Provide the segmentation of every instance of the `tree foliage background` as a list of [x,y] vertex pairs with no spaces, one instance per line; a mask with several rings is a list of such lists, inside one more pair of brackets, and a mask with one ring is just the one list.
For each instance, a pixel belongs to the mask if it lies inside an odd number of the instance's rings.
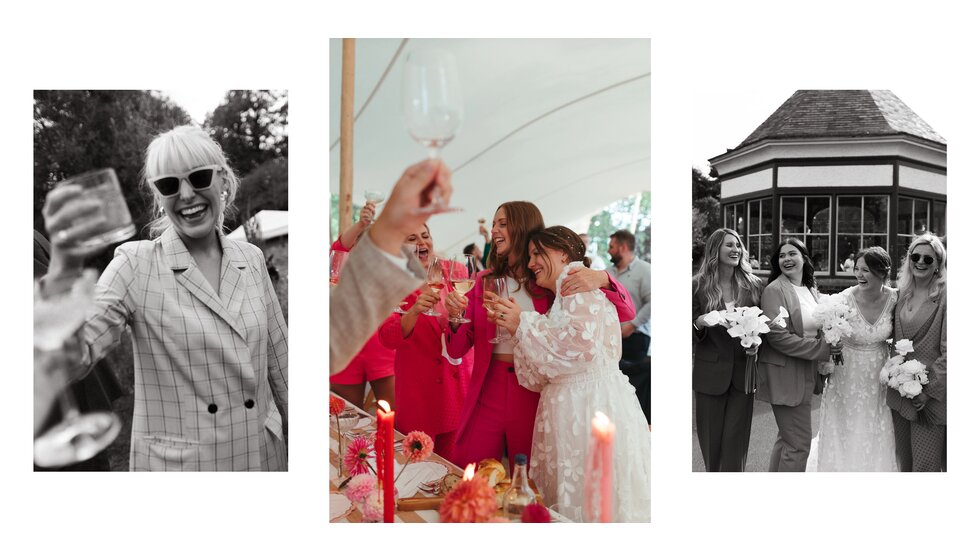
[[588,233],[591,241],[596,247],[596,254],[609,266],[608,248],[609,236],[619,229],[628,229],[636,238],[636,245],[635,256],[650,263],[651,255],[651,191],[644,191],[617,201],[606,207],[590,218]]
[[692,266],[696,268],[700,264],[704,251],[704,245],[709,235],[722,226],[720,199],[720,185],[717,180],[717,174],[713,167],[706,176],[698,168],[692,167]]

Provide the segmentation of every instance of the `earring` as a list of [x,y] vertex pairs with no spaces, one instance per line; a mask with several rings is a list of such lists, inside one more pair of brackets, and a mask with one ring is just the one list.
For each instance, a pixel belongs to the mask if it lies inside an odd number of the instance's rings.
[[221,194],[221,198],[223,202],[227,200],[228,196],[228,192],[227,190],[223,190]]

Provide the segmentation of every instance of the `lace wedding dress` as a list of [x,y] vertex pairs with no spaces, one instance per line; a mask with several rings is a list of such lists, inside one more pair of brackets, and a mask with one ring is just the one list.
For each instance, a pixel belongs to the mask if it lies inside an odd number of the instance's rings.
[[[897,298],[896,292],[890,291],[882,313],[873,324],[868,322],[859,311],[851,323],[854,329],[853,335],[842,340],[844,364],[836,366],[821,399],[820,422],[816,453],[811,453],[808,470],[829,471],[897,471],[894,432],[890,410],[885,402],[886,388],[879,383],[879,372],[889,356],[889,347],[885,341],[892,336],[892,314]],[[858,309],[854,296],[855,286],[842,292],[851,308]]]
[[[650,433],[633,387],[617,365],[622,352],[621,330],[615,308],[598,289],[592,292],[565,297],[558,295],[546,317],[530,310],[522,312],[514,350],[516,375],[524,387],[541,393],[534,428],[530,474],[547,504],[574,521],[583,521],[585,471],[591,435],[591,422],[596,410],[605,413],[615,425],[613,464],[614,522],[650,522]],[[557,281],[557,292],[570,269],[584,267],[580,261],[565,266]]]

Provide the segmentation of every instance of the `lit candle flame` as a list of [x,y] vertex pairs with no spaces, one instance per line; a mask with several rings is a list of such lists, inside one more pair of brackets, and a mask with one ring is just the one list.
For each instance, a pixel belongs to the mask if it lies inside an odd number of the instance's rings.
[[462,480],[470,480],[474,478],[476,463],[471,463],[466,467]]
[[385,413],[389,413],[391,412],[390,405],[384,400],[379,400],[377,404],[379,408],[382,408]]

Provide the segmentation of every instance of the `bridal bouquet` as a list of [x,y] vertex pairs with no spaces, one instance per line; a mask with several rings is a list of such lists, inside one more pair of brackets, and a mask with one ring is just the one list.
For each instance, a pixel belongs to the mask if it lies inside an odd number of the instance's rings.
[[785,318],[789,316],[787,311],[784,307],[780,306],[778,315],[773,319],[768,318],[758,306],[747,306],[737,307],[727,303],[725,312],[715,310],[705,315],[704,322],[709,326],[719,325],[727,328],[728,334],[733,338],[738,338],[747,355],[752,357],[746,363],[746,370],[744,390],[746,394],[756,393],[757,387],[757,353],[762,341],[761,335],[770,332],[770,326],[775,325],[786,327]]
[[880,371],[880,383],[898,391],[902,397],[911,399],[920,394],[924,385],[929,383],[926,366],[917,360],[907,360],[907,355],[914,351],[911,341],[903,338],[894,344],[894,350],[898,353],[888,360]]
[[823,334],[823,339],[833,346],[831,353],[834,364],[839,365],[844,363],[839,345],[842,338],[853,334],[853,327],[850,321],[857,317],[857,311],[848,305],[843,294],[834,294],[822,298],[813,311],[813,318],[818,324]]

